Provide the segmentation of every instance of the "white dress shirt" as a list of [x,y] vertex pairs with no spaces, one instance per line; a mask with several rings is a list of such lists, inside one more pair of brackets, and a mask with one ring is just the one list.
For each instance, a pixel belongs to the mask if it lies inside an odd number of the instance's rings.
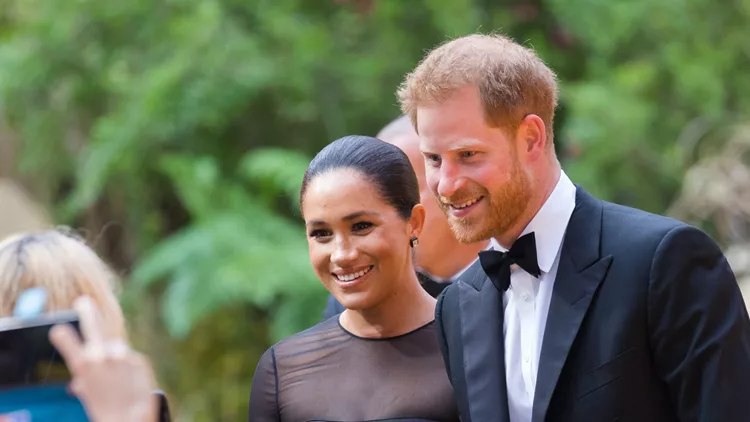
[[[523,235],[533,231],[535,235],[538,263],[542,274],[538,279],[516,265],[511,266],[510,288],[504,293],[504,338],[506,379],[509,413],[511,422],[527,422],[531,421],[539,360],[549,307],[558,266],[561,247],[567,225],[575,207],[576,188],[564,172],[561,172],[557,185],[545,203],[522,233]],[[496,250],[507,251],[502,246]]]

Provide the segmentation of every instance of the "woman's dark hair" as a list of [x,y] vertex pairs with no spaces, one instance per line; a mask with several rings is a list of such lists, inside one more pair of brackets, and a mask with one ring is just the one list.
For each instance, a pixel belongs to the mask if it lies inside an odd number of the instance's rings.
[[331,171],[346,168],[356,170],[375,185],[383,198],[394,207],[402,218],[407,219],[411,216],[412,208],[420,202],[418,183],[415,172],[407,156],[400,148],[373,137],[355,135],[343,137],[334,141],[321,150],[313,159],[306,170],[302,183],[300,198],[300,207],[302,207],[306,190],[309,184],[315,177]]

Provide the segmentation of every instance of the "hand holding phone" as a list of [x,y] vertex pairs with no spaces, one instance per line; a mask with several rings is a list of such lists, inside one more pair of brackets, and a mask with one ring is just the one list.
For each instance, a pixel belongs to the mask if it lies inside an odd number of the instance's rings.
[[158,420],[158,396],[153,394],[156,384],[150,366],[144,357],[130,348],[124,339],[106,339],[103,333],[103,322],[90,298],[82,297],[75,302],[74,307],[79,316],[83,342],[70,325],[60,325],[53,327],[49,334],[52,343],[62,356],[72,377],[70,388],[83,404],[90,419],[95,422],[117,422],[121,421],[134,422],[153,422]]
[[31,421],[36,422],[67,421],[84,422],[89,420],[80,401],[68,392],[67,385],[71,379],[67,366],[49,340],[49,331],[52,326],[63,323],[73,329],[78,326],[78,315],[70,310],[48,314],[28,314],[17,317],[0,318],[0,421]]

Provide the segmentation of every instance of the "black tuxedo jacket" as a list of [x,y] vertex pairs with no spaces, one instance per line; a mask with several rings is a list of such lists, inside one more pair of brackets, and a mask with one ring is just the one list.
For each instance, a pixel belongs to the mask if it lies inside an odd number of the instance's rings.
[[[696,421],[750,421],[750,321],[735,278],[723,254],[711,238],[699,230],[675,220],[600,201],[577,187],[576,204],[564,238],[543,340],[531,421],[633,421],[637,422]],[[489,282],[478,261],[439,297],[436,312],[440,344],[463,422],[509,421],[505,380],[502,294]]]

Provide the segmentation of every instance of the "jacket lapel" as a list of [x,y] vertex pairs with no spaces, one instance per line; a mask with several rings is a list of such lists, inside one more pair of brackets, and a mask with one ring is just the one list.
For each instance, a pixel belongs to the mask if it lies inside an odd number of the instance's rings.
[[509,421],[504,363],[503,306],[502,295],[487,278],[478,261],[464,274],[459,283],[459,303],[461,319],[461,331],[463,347],[465,385],[471,421]]
[[594,295],[607,272],[612,261],[612,256],[601,257],[599,248],[602,219],[602,203],[577,186],[576,206],[569,222],[563,244],[545,329],[539,363],[533,408],[532,421],[541,422],[545,420],[551,399],[569,352]]

